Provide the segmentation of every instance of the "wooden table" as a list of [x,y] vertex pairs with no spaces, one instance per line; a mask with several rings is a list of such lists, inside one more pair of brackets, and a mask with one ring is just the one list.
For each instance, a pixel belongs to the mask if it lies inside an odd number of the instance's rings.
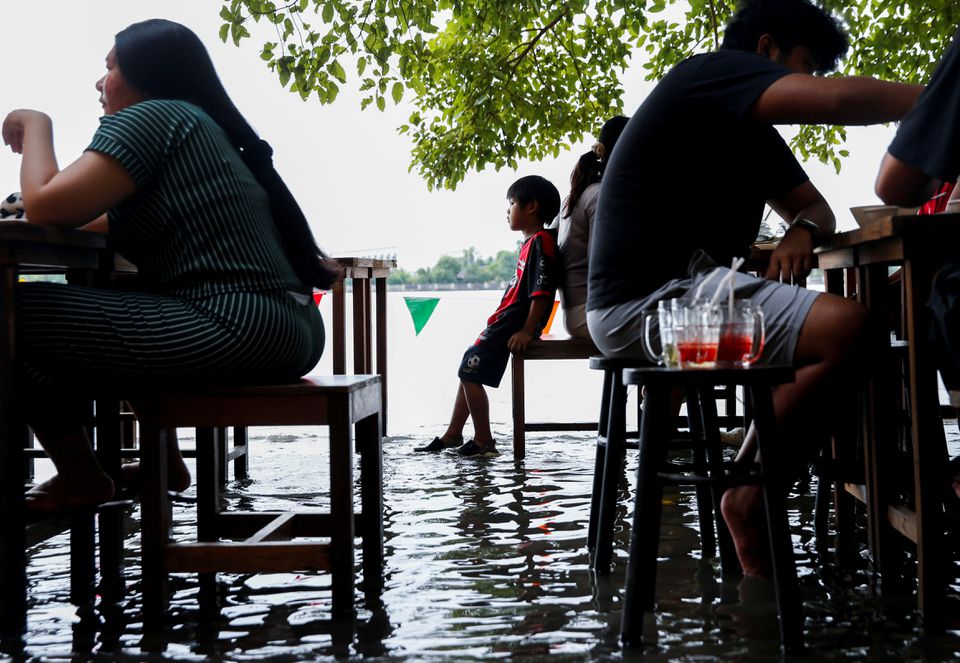
[[[378,373],[381,377],[382,401],[382,433],[386,435],[387,425],[387,280],[390,270],[398,266],[395,260],[367,258],[334,258],[343,271],[343,278],[333,286],[333,328],[332,333],[334,374],[346,374],[346,323],[344,281],[351,278],[353,301],[352,311],[353,365],[353,374]],[[371,298],[371,282],[373,280],[376,298],[376,321],[375,332],[376,370],[374,370]]]
[[[946,449],[940,411],[935,359],[927,341],[930,319],[926,307],[932,278],[939,266],[955,257],[960,241],[960,214],[890,217],[878,221],[866,228],[831,236],[817,249],[820,268],[824,270],[828,291],[842,295],[851,293],[850,276],[856,276],[856,298],[872,310],[878,323],[872,326],[872,374],[864,397],[863,429],[867,508],[870,516],[870,541],[875,563],[882,573],[891,570],[896,542],[890,535],[895,530],[916,544],[918,583],[918,605],[927,626],[936,627],[944,618],[947,583],[947,548],[943,540],[942,491],[947,488]],[[913,509],[897,502],[890,479],[897,471],[890,459],[897,446],[897,391],[900,387],[900,376],[894,371],[896,352],[905,355],[909,435],[913,462]],[[902,267],[903,308],[901,338],[891,339],[887,318],[895,308],[889,281],[889,267]],[[894,573],[885,573],[882,582],[896,586],[899,580]]]
[[27,435],[26,422],[22,419],[15,392],[14,289],[21,273],[41,271],[64,271],[70,269],[97,270],[112,270],[115,257],[108,247],[106,235],[34,225],[15,221],[0,221],[0,374],[0,637],[18,637],[26,626],[26,586],[25,519],[23,491],[24,451]]

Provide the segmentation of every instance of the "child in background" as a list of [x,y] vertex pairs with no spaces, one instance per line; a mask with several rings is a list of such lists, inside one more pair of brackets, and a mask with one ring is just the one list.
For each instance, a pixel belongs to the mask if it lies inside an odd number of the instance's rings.
[[[456,447],[455,453],[465,457],[488,458],[498,455],[489,425],[489,402],[483,386],[498,387],[504,373],[510,353],[522,353],[530,342],[539,336],[550,315],[559,279],[558,249],[554,235],[544,227],[559,213],[560,195],[555,186],[541,176],[526,176],[514,182],[507,191],[508,206],[507,217],[510,229],[523,234],[516,271],[496,311],[489,318],[485,329],[463,356],[459,370],[460,385],[457,390],[453,411],[447,431],[427,445],[415,450],[433,452]],[[474,424],[474,438],[464,443],[462,432],[469,415]]]

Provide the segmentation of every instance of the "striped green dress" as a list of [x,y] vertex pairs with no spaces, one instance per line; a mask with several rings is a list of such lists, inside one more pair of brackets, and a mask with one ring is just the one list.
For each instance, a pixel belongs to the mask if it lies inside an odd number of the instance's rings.
[[290,381],[308,372],[318,361],[325,341],[322,321],[308,289],[296,276],[282,250],[267,197],[220,127],[198,107],[182,101],[149,100],[104,118],[88,149],[115,157],[135,180],[138,192],[109,212],[110,234],[116,249],[137,266],[141,286],[134,292],[45,283],[25,283],[17,286],[17,352],[26,387],[53,391],[163,384],[180,385]]

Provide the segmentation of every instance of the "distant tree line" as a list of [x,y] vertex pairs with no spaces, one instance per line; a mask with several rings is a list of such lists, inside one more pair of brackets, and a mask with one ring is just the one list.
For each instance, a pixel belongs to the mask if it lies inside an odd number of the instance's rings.
[[475,248],[472,247],[463,251],[460,257],[446,255],[439,258],[433,267],[420,268],[412,272],[399,268],[392,270],[388,280],[388,284],[433,284],[502,282],[511,280],[516,272],[517,256],[516,250],[510,251],[502,250],[492,257],[485,258],[477,256]]

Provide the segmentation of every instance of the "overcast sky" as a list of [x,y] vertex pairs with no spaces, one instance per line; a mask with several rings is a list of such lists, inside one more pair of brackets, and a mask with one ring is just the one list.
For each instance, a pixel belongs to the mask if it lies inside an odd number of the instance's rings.
[[[53,118],[57,154],[61,168],[79,156],[96,129],[101,110],[94,84],[104,73],[104,59],[117,32],[134,21],[155,17],[173,19],[193,29],[207,46],[226,87],[245,116],[275,149],[275,164],[304,209],[320,245],[334,255],[397,253],[400,265],[408,270],[432,265],[443,253],[456,255],[472,245],[484,256],[515,247],[517,236],[506,227],[504,193],[517,176],[538,173],[552,180],[564,194],[575,159],[593,143],[591,139],[555,160],[522,164],[518,171],[471,173],[455,192],[430,192],[416,174],[408,173],[410,141],[395,131],[410,110],[389,106],[384,114],[373,108],[359,111],[359,96],[346,88],[333,106],[323,106],[313,99],[307,102],[281,88],[277,80],[260,59],[257,32],[239,48],[219,41],[219,0],[56,0],[49,2],[4,2],[3,114],[20,106],[44,111]],[[839,177],[820,163],[805,164],[809,175],[835,209],[841,230],[855,226],[846,208],[876,202],[872,187],[879,161],[893,133],[892,126],[868,129],[851,128],[849,147],[852,154]],[[19,189],[19,156],[4,148],[0,156],[0,196]],[[638,67],[624,74],[625,112],[631,115],[649,90]],[[689,179],[711,176],[697,171],[697,156],[691,153]]]

